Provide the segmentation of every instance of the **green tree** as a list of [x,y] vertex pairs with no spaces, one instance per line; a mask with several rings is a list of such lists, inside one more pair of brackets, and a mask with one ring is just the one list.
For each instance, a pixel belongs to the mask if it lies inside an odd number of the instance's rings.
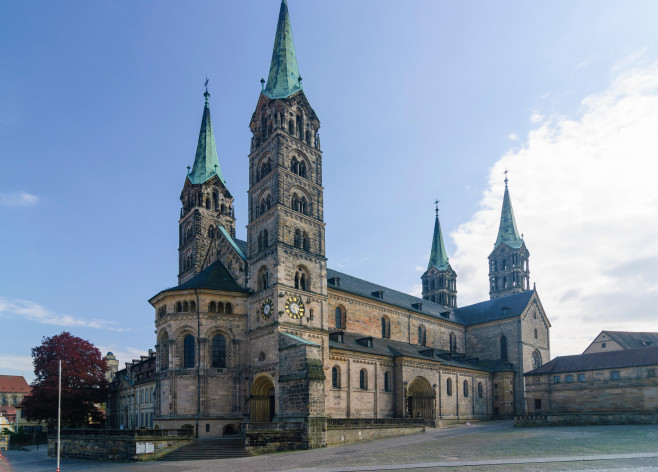
[[43,337],[41,345],[32,349],[35,377],[31,393],[23,399],[23,414],[29,420],[38,420],[45,421],[50,425],[56,424],[58,401],[58,361],[62,360],[62,424],[71,427],[80,427],[93,423],[104,423],[104,414],[99,405],[105,401],[108,390],[108,383],[104,376],[107,366],[98,349],[92,344],[67,332],[51,337]]

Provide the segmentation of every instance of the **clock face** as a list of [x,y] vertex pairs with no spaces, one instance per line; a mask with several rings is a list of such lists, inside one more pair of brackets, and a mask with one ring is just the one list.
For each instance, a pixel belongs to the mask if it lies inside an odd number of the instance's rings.
[[305,309],[301,299],[295,297],[291,297],[286,300],[285,306],[285,311],[291,318],[296,319],[303,317]]
[[263,303],[261,307],[261,316],[266,320],[270,318],[274,309],[272,300],[270,299],[266,299]]

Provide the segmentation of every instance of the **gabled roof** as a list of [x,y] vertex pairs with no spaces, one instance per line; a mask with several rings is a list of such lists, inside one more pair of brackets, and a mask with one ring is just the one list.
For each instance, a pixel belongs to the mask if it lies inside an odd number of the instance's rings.
[[31,388],[26,381],[23,376],[5,375],[0,375],[0,393],[30,393]]
[[506,178],[505,185],[505,190],[501,214],[499,230],[496,242],[494,248],[496,248],[503,243],[515,249],[521,248],[523,240],[519,235],[516,225]]
[[223,184],[226,185],[226,181],[223,177],[218,160],[214,135],[211,120],[208,100],[209,94],[206,90],[205,95],[205,103],[203,113],[197,148],[193,167],[187,176],[192,184],[202,184],[216,174]]
[[505,296],[463,307],[454,309],[457,316],[467,325],[479,324],[503,319],[517,317],[523,313],[535,291],[533,290],[529,290]]
[[620,350],[587,354],[557,357],[549,362],[523,375],[536,375],[605,369],[643,366],[654,365],[658,365],[658,347],[645,348],[628,350]]
[[609,338],[615,341],[625,349],[635,349],[658,346],[658,332],[634,332],[612,331],[603,330],[603,333],[607,334]]
[[286,0],[283,0],[280,7],[278,22],[271,62],[267,83],[263,92],[266,96],[272,99],[286,98],[301,89],[301,79],[298,68],[288,10]]
[[231,237],[227,230],[221,225],[217,225],[220,231],[229,242],[234,249],[241,258],[246,261],[247,258],[245,254],[247,247],[247,243],[243,241],[238,240]]
[[235,281],[230,272],[224,266],[221,261],[217,260],[205,269],[188,281],[175,287],[164,290],[169,291],[196,289],[209,289],[230,291],[243,292],[247,291]]
[[442,235],[438,214],[438,208],[437,206],[436,214],[433,238],[432,243],[430,258],[428,266],[428,270],[433,266],[442,271],[448,268],[448,260]]
[[[327,277],[329,281],[328,287],[334,289],[357,295],[374,300],[426,315],[436,318],[463,324],[462,320],[449,308],[439,304],[379,285],[342,273],[332,269],[327,269]],[[335,278],[340,278],[340,283],[339,287],[331,281]],[[417,304],[422,304],[422,310],[413,306]],[[379,298],[375,294],[381,292],[384,298]]]
[[329,347],[333,349],[338,349],[369,354],[390,357],[411,357],[421,359],[436,361],[443,365],[477,370],[490,372],[492,371],[489,367],[479,363],[476,359],[466,357],[464,354],[454,353],[440,349],[417,345],[380,338],[372,338],[372,347],[367,347],[357,341],[368,337],[361,334],[349,333],[343,333],[343,342],[333,341],[330,337]]

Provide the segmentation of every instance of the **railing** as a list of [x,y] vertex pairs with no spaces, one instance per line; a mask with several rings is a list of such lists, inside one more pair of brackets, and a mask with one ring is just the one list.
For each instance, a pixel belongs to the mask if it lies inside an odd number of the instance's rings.
[[[185,428],[187,429],[132,429],[128,430],[114,429],[61,429],[61,437],[70,436],[85,436],[108,437],[151,437],[155,438],[162,437],[193,437],[194,433],[193,429]],[[50,430],[48,434],[50,438],[55,438],[57,434],[56,430]]]
[[275,430],[279,431],[292,430],[303,430],[303,423],[280,423],[276,422],[268,423],[259,423],[251,422],[247,423],[243,422],[241,425],[243,431],[261,431],[266,430],[270,431]]
[[416,427],[425,425],[425,420],[421,418],[327,418],[327,427],[332,429],[365,427],[368,428],[405,427]]

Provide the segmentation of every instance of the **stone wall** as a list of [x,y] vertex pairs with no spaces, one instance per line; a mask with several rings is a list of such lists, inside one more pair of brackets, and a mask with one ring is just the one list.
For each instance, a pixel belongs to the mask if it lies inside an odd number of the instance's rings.
[[412,434],[426,431],[424,420],[408,419],[329,419],[327,422],[327,445],[336,445],[367,440],[379,439],[388,437]]
[[645,412],[647,413],[619,413],[597,414],[583,414],[547,415],[523,415],[515,417],[514,421],[514,425],[523,427],[532,426],[568,426],[591,425],[633,424],[658,424],[658,413]]
[[[60,454],[62,458],[69,458],[115,462],[130,462],[154,460],[182,446],[192,440],[191,431],[175,430],[161,430],[145,432],[140,430],[64,430],[61,434],[61,441]],[[57,452],[57,433],[50,433],[48,439],[48,457],[55,457]],[[148,453],[136,450],[138,443],[153,445],[153,452]]]

